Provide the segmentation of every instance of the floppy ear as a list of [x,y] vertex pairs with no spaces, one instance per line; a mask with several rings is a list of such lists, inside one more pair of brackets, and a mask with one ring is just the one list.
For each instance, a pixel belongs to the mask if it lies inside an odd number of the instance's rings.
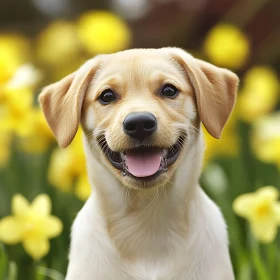
[[174,48],[172,49],[173,55],[176,60],[185,70],[188,75],[195,92],[197,107],[200,119],[209,133],[216,138],[220,138],[223,128],[227,121],[234,106],[236,98],[238,83],[239,79],[234,73],[226,69],[220,68],[201,60],[194,58],[183,50]]
[[67,147],[72,141],[78,129],[80,120],[82,103],[89,83],[92,78],[93,74],[96,69],[96,59],[92,59],[85,63],[80,69],[57,82],[46,87],[39,96],[39,101],[47,121],[50,127],[57,139],[59,146],[63,148]]

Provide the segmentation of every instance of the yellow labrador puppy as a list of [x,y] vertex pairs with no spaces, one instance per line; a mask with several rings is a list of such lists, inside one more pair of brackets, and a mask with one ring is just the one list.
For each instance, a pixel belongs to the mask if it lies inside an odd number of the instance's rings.
[[134,49],[107,55],[98,56],[88,61],[78,70],[60,81],[45,88],[39,98],[43,110],[48,123],[62,148],[67,147],[73,139],[81,122],[84,133],[84,144],[89,179],[92,187],[92,194],[78,215],[73,226],[67,280],[230,280],[234,279],[228,248],[228,241],[226,225],[219,209],[207,196],[200,187],[198,181],[201,169],[204,147],[200,121],[214,138],[219,138],[234,105],[238,82],[237,76],[231,72],[197,59],[180,49],[174,48],[161,49]]

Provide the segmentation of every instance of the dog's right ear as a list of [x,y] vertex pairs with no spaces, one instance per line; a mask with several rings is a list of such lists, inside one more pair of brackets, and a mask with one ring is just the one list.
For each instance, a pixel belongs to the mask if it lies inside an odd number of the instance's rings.
[[85,94],[89,84],[97,67],[97,57],[86,62],[80,69],[57,82],[46,87],[39,96],[39,101],[47,121],[57,140],[60,147],[65,148],[71,143],[77,131],[80,122],[81,110]]

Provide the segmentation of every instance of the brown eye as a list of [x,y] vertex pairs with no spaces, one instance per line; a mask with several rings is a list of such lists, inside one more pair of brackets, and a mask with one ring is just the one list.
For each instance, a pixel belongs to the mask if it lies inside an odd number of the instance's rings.
[[163,97],[171,98],[175,98],[178,94],[179,93],[178,89],[174,86],[170,84],[166,84],[162,89],[161,94]]
[[100,98],[98,98],[101,104],[106,105],[116,100],[116,97],[112,90],[108,89],[107,89],[103,91],[99,97]]

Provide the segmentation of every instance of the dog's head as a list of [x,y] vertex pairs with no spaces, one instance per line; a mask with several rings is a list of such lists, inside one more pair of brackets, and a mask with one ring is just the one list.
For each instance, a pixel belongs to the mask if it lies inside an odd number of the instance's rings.
[[237,76],[231,72],[194,58],[182,50],[175,48],[165,48],[161,49],[138,49],[125,51],[109,55],[100,56],[88,61],[78,70],[60,81],[45,88],[39,98],[42,107],[47,120],[60,146],[64,148],[71,143],[81,122],[87,142],[94,154],[124,185],[134,188],[161,186],[167,182],[173,174],[184,156],[200,132],[199,120],[203,123],[210,134],[218,139],[234,105],[238,81]]

